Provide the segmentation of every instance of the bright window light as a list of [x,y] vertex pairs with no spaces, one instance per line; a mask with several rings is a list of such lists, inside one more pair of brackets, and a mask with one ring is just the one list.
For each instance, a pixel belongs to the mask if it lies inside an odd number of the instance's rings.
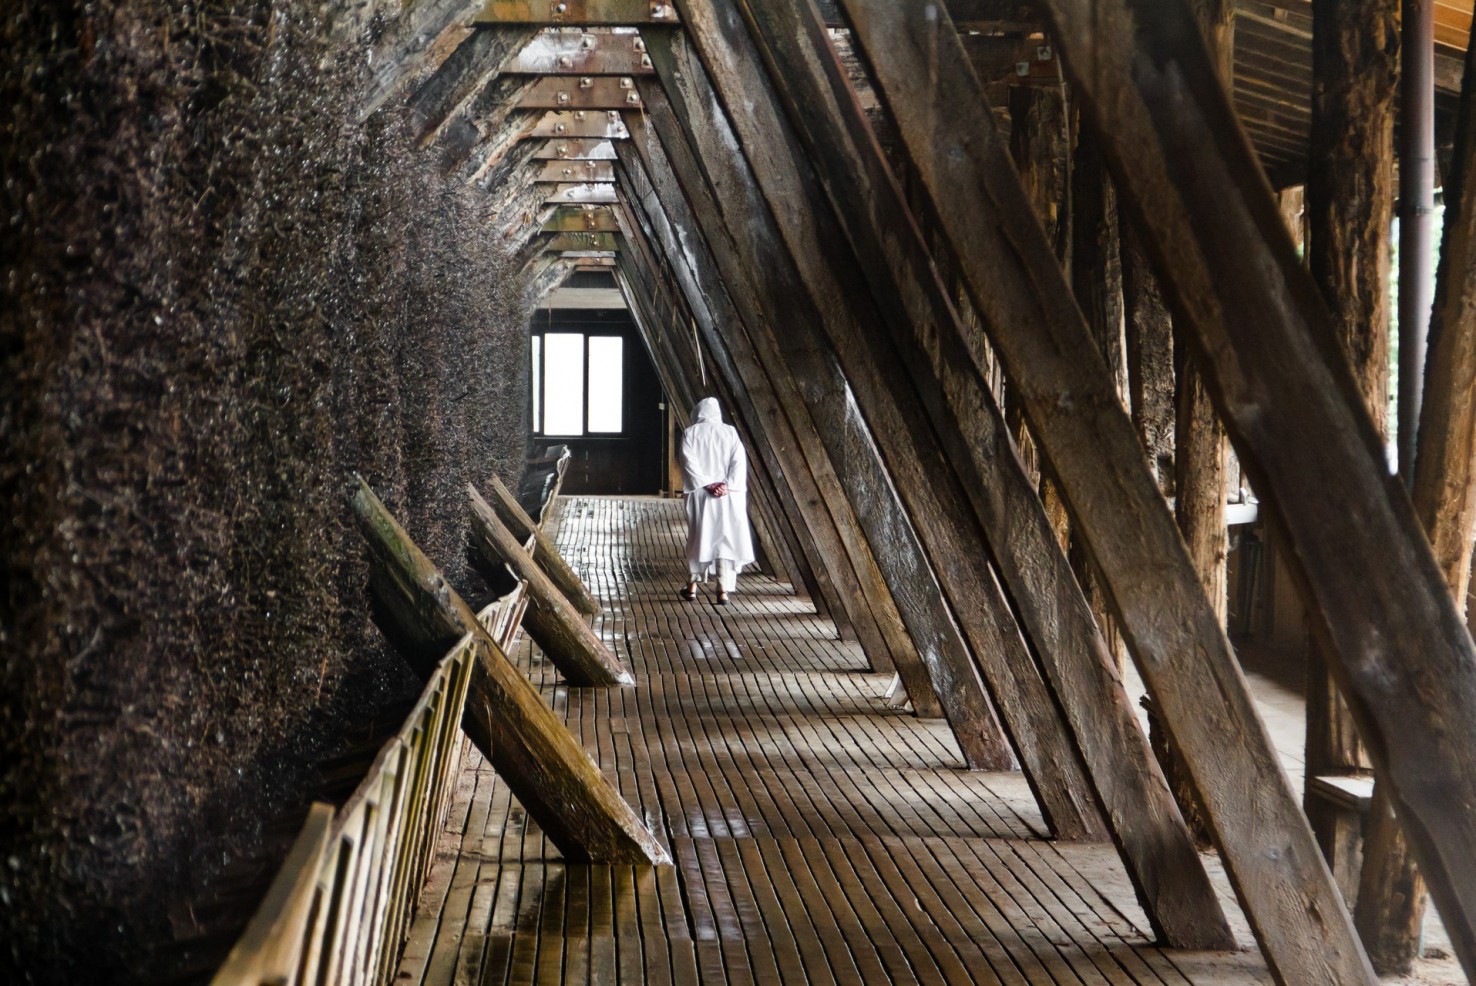
[[616,336],[591,336],[589,340],[588,421],[589,431],[593,433],[620,433],[623,429],[623,338]]
[[531,385],[532,407],[532,431],[536,434],[542,432],[542,379],[543,375],[542,358],[542,337],[536,335],[531,337]]
[[549,435],[577,436],[584,434],[584,373],[585,337],[578,333],[547,333],[544,337],[544,398],[543,433]]

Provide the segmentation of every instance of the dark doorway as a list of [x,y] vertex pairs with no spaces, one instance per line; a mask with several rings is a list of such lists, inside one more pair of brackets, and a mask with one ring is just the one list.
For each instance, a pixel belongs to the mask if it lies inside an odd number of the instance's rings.
[[567,493],[606,494],[653,494],[661,492],[665,476],[664,395],[650,360],[609,274],[575,274],[551,295],[535,313],[530,329],[532,435],[536,441],[559,442],[568,446],[573,456],[561,489]]

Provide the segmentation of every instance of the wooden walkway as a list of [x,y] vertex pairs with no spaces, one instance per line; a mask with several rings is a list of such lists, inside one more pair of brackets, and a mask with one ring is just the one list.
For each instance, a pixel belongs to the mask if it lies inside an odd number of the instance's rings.
[[753,983],[1245,984],[1271,982],[1243,924],[1236,929],[1246,949],[1237,953],[1189,953],[1155,947],[1112,847],[1050,842],[1020,775],[966,772],[945,725],[888,708],[883,696],[890,677],[867,672],[859,652],[781,582],[746,574],[728,608],[681,601],[683,524],[678,501],[574,497],[563,502],[557,543],[608,609],[596,626],[635,673],[636,687],[610,690],[568,689],[526,639],[514,655],[602,766],[670,847],[677,865],[658,869],[565,864],[471,749],[397,981],[408,984]]

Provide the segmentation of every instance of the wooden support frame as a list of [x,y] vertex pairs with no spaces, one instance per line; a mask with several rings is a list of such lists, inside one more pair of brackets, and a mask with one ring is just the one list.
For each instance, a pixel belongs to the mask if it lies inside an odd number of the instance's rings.
[[[892,601],[875,573],[874,563],[848,512],[842,512],[837,488],[815,473],[815,463],[805,458],[802,450],[812,443],[802,443],[782,405],[777,402],[766,380],[743,378],[726,348],[713,347],[711,313],[689,311],[693,331],[706,330],[703,351],[709,355],[714,374],[722,374],[730,400],[726,405],[737,412],[745,424],[750,445],[768,460],[772,473],[784,476],[792,492],[786,507],[799,517],[814,543],[816,573],[823,585],[829,584],[832,602],[845,617],[875,671],[893,671],[898,652],[907,661],[907,650],[913,646],[903,632]],[[938,714],[938,706],[922,697],[922,709]],[[660,269],[653,256],[651,270]]]
[[552,110],[544,113],[525,136],[536,138],[595,138],[601,140],[625,139],[628,135],[618,111],[592,110]]
[[614,204],[617,200],[613,186],[608,183],[567,183],[551,185],[544,183],[539,183],[543,191],[543,204],[553,205]]
[[[765,527],[770,532],[769,547],[782,543],[792,586],[802,588],[820,611],[844,622],[845,617],[832,598],[830,585],[823,572],[816,573],[817,557],[810,532],[795,522],[799,512],[782,509],[793,500],[783,476],[771,474],[763,456],[750,455],[750,485],[757,488],[759,496],[750,496],[751,517],[761,538]],[[632,314],[659,369],[664,367],[663,377],[669,392],[679,400],[678,420],[687,420],[687,409],[716,389],[705,383],[686,357],[688,346],[675,338],[674,327],[661,318],[649,292],[644,271],[650,269],[629,254],[617,258],[620,281]]]
[[[1048,2],[1065,50],[1096,53],[1077,80],[1126,200],[1139,212],[1178,318],[1193,328],[1222,417],[1258,489],[1275,501],[1320,632],[1331,642],[1339,681],[1468,975],[1476,977],[1476,815],[1450,808],[1476,802],[1476,651],[1407,498],[1387,472],[1380,443],[1350,372],[1337,351],[1327,313],[1293,251],[1227,99],[1197,40],[1184,34],[1188,11],[1179,1],[1139,23],[1119,0],[1100,0],[1089,20],[1072,4]],[[1335,508],[1320,492],[1339,490]],[[1171,78],[1153,66],[1176,65]]]
[[538,170],[536,180],[540,182],[555,183],[612,183],[615,179],[612,161],[592,160],[575,161],[554,159],[543,161]]
[[598,232],[614,233],[619,232],[619,225],[611,208],[607,206],[566,206],[557,208],[554,213],[544,224],[541,231],[547,233]]
[[[1090,610],[1009,443],[1008,432],[981,371],[975,368],[960,325],[896,184],[816,20],[804,17],[798,4],[739,4],[751,21],[772,77],[786,80],[780,90],[842,222],[894,337],[913,336],[898,348],[926,412],[960,474],[1024,629],[1071,725],[1097,797],[1105,805],[1128,872],[1158,934],[1166,941],[1193,947],[1225,947],[1233,940],[1207,877],[1143,737]],[[771,209],[807,187],[811,216],[826,209],[824,197],[792,148],[784,147],[781,113],[756,96],[763,80],[740,78],[730,83],[729,100],[741,91],[744,120],[733,122],[762,182],[768,181]],[[691,32],[710,48],[702,54],[716,77],[758,69],[754,57],[742,48],[741,27],[696,0],[681,5]],[[888,361],[884,328],[847,347]],[[820,242],[835,245],[835,236],[817,236],[813,242],[797,239],[791,251],[799,256]]]
[[611,161],[615,159],[613,140],[601,138],[554,138],[543,140],[538,146],[533,156],[535,160],[590,160]]
[[567,859],[588,862],[649,864],[671,862],[667,852],[592,761],[458,595],[403,530],[366,484],[359,480],[352,506],[371,553],[371,590],[377,606],[376,619],[409,662],[422,673],[453,644],[469,634],[477,653],[462,727],[526,809]]
[[749,375],[765,375],[797,427],[810,430],[805,444],[833,491],[830,496],[847,504],[910,637],[919,643],[907,661],[898,656],[897,669],[919,715],[942,714],[947,718],[969,766],[975,769],[1010,769],[1012,757],[969,654],[862,420],[850,410],[843,377],[811,373],[809,363],[789,360],[780,349],[773,326],[794,316],[770,289],[771,278],[754,279],[717,231],[724,224],[706,187],[689,180],[689,194],[707,223],[694,216],[659,142],[647,130],[643,120],[632,119],[632,140],[621,147],[623,186],[640,202],[688,296],[718,299],[713,330],[724,327],[716,343],[729,346]]
[[[676,168],[693,185],[700,174],[710,175],[715,197],[728,212],[727,228],[743,264],[774,279],[785,278],[784,303],[802,313],[788,318],[789,331],[779,334],[788,358],[800,359],[819,337],[811,334],[822,325],[840,358],[854,357],[839,370],[825,371],[824,363],[804,363],[806,374],[843,372],[939,578],[1050,828],[1061,839],[1101,839],[1107,834],[1073,743],[1033,662],[981,548],[977,527],[968,516],[946,455],[917,413],[910,388],[901,397],[890,388],[901,380],[878,378],[889,367],[884,359],[855,358],[867,349],[855,336],[858,313],[851,309],[867,292],[857,278],[848,290],[837,285],[815,291],[802,278],[797,258],[755,180],[733,148],[739,145],[701,64],[680,34],[648,32],[648,49],[666,89],[665,96],[653,85],[645,94],[650,124],[656,128],[675,166],[680,148],[689,146],[692,164]],[[810,255],[809,275],[832,278],[823,249]],[[818,215],[811,210],[785,208],[786,220],[805,223]],[[671,113],[661,112],[669,97]],[[825,242],[841,242],[837,233]]]
[[504,564],[519,578],[527,582],[530,602],[524,617],[524,625],[548,658],[574,687],[633,685],[634,679],[604,643],[473,486],[468,485],[468,492],[471,515],[471,544],[485,565]]
[[417,73],[425,71],[425,63],[435,57],[436,48],[452,53],[456,33],[464,31],[465,19],[478,7],[478,0],[424,0],[401,11],[398,17],[392,17],[374,50],[370,65],[375,66],[360,113],[361,122],[372,115]]
[[676,11],[670,3],[657,0],[563,0],[557,3],[546,0],[485,0],[482,9],[472,20],[477,24],[535,24],[552,27],[575,26],[626,26],[651,24],[672,25],[678,23]]
[[[927,21],[916,11],[865,0],[842,0],[918,167],[918,176],[935,202],[950,203],[940,215],[999,357],[1018,383],[1029,421],[1060,479],[1074,520],[1087,536],[1136,662],[1176,743],[1183,753],[1229,873],[1275,974],[1287,983],[1368,983],[1373,977],[1335,887],[1257,716],[1227,641],[1210,607],[1081,316],[1023,193],[954,29],[947,19]],[[907,76],[929,64],[928,90]],[[1112,168],[1124,201],[1131,199],[1120,170]],[[1111,165],[1118,134],[1102,141]],[[1081,53],[1095,50],[1091,41],[1073,33]],[[1189,25],[1202,56],[1198,27]]]

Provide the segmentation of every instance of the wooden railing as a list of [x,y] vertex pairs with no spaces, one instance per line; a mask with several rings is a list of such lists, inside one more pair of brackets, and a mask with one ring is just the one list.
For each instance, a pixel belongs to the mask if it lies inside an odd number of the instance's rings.
[[[414,907],[433,855],[435,840],[449,806],[463,748],[460,725],[475,656],[469,635],[440,662],[398,733],[383,746],[360,786],[339,810],[322,802],[312,804],[305,824],[254,917],[211,982],[217,986],[248,986],[388,982],[392,979]],[[505,647],[511,644],[526,604],[522,583],[477,615],[492,636]]]

